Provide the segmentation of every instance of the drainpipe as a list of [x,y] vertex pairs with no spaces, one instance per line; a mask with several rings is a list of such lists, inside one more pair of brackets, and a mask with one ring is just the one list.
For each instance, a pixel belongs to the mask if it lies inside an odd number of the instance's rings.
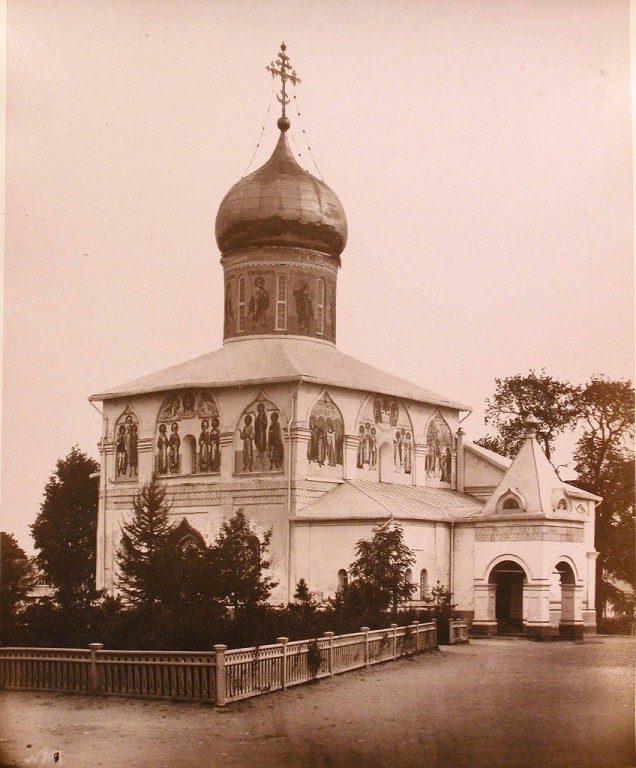
[[449,592],[453,595],[454,585],[454,530],[455,522],[451,520],[450,537],[450,556],[449,579]]
[[460,493],[464,492],[465,483],[464,470],[464,455],[463,438],[465,433],[460,426],[456,434],[456,491]]
[[296,417],[296,410],[297,396],[301,383],[299,382],[294,393],[292,401],[292,413],[287,425],[288,451],[287,493],[287,510],[288,528],[286,549],[287,571],[287,605],[291,600],[291,531],[292,527],[291,522],[291,488],[292,466],[292,454],[291,427]]

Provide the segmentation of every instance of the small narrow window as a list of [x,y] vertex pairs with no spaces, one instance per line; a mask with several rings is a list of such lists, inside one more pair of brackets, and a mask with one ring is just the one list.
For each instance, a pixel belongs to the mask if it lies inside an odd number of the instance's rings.
[[428,585],[428,574],[426,569],[422,569],[420,575],[420,600],[424,600],[427,595]]
[[510,498],[505,501],[503,505],[503,509],[518,509],[520,508],[519,503],[516,498]]
[[196,443],[195,438],[191,435],[186,435],[183,441],[183,444],[181,460],[181,474],[192,474],[196,472]]
[[[413,576],[412,569],[408,568],[405,573],[405,577],[407,584],[412,585],[413,581]],[[409,594],[409,599],[412,599],[413,595],[412,591],[410,595]]]
[[276,330],[286,330],[287,324],[287,279],[285,275],[280,275],[277,280],[276,316]]
[[325,300],[325,282],[321,277],[317,282],[316,331],[318,335],[324,335]]
[[338,572],[338,591],[342,592],[347,589],[348,583],[348,575],[346,569],[340,569]]
[[237,303],[238,307],[237,320],[237,331],[243,331],[245,323],[245,277],[240,277],[238,281],[238,289]]

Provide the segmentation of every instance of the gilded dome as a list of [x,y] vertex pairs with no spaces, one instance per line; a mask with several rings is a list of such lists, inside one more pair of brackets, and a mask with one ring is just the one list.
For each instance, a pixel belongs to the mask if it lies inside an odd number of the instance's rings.
[[334,192],[325,184],[300,167],[293,156],[286,137],[286,125],[279,122],[280,137],[271,157],[262,167],[237,182],[224,197],[217,214],[215,232],[218,246],[222,253],[253,246],[276,245],[293,246],[317,250],[338,258],[347,242],[347,222],[343,206]]

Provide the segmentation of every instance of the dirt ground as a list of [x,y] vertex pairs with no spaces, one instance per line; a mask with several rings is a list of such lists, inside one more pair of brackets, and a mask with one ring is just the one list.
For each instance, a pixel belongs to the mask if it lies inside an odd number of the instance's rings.
[[0,692],[0,745],[5,766],[54,764],[54,751],[59,753],[58,764],[74,768],[100,766],[146,768],[201,767],[248,768],[443,768],[631,768],[636,765],[634,754],[634,669],[636,638],[597,637],[580,644],[567,642],[535,643],[519,638],[480,640],[393,663],[388,663],[219,708],[194,704],[23,692]]

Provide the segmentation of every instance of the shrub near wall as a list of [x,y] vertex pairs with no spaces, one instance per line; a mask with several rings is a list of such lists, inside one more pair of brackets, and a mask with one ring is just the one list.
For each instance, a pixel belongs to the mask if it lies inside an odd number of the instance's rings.
[[124,609],[118,601],[107,598],[96,605],[63,609],[51,603],[32,605],[18,617],[20,621],[1,639],[4,646],[36,647],[85,648],[97,638],[109,649],[208,651],[216,644],[224,644],[231,648],[242,648],[274,643],[277,637],[288,637],[290,641],[321,637],[327,630],[340,635],[359,631],[363,625],[377,630],[395,622],[403,626],[415,621],[423,623],[433,620],[438,621],[438,643],[448,643],[448,617],[431,610],[403,610],[394,618],[390,613],[371,610],[318,609],[304,610],[295,604],[281,610],[267,605],[256,605],[230,618],[221,606],[182,607],[178,610],[156,610],[151,618],[138,609]]

